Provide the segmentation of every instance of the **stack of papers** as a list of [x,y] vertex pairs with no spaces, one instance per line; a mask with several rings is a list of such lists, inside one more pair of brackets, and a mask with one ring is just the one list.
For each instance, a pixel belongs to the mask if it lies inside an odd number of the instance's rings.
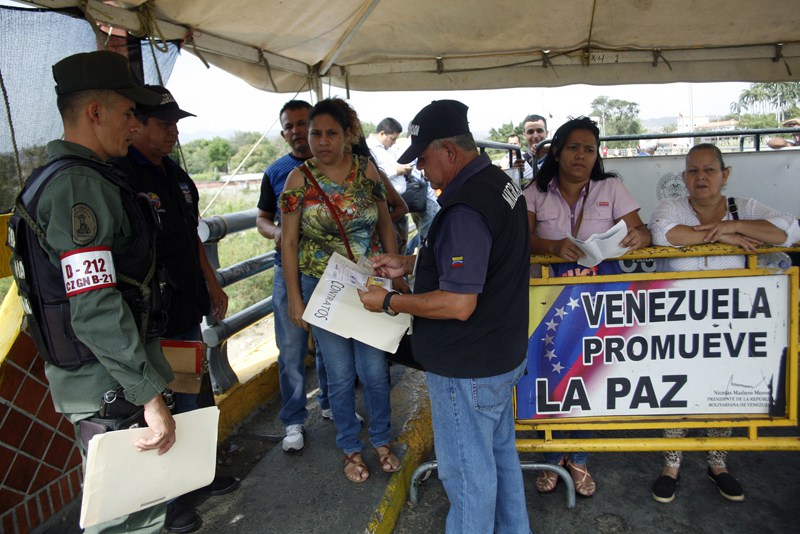
[[368,260],[357,265],[335,252],[331,258],[304,311],[303,320],[310,324],[346,338],[352,338],[384,351],[394,353],[406,332],[411,325],[411,315],[402,313],[392,317],[384,313],[377,313],[366,310],[360,300],[357,289],[365,289],[369,283],[379,285],[391,291],[391,280],[372,276]]
[[116,431],[95,435],[89,442],[80,518],[80,527],[86,528],[169,500],[209,484],[213,480],[216,470],[217,435],[219,410],[216,406],[196,410],[174,416],[176,427],[176,442],[168,452],[159,456],[156,450],[138,452],[134,445],[139,438],[152,436],[152,430],[147,427]]
[[594,267],[604,260],[621,256],[628,252],[629,248],[620,246],[621,241],[624,239],[628,232],[627,224],[621,219],[617,224],[607,231],[602,233],[592,235],[585,240],[579,240],[568,234],[567,238],[584,252],[585,256],[576,262],[583,267]]

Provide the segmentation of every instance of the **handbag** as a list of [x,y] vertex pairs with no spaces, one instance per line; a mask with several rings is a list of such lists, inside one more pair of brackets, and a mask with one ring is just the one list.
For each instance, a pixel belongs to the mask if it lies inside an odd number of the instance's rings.
[[416,213],[425,212],[427,208],[427,189],[428,185],[425,181],[413,179],[408,179],[406,189],[401,195],[408,207],[410,213]]

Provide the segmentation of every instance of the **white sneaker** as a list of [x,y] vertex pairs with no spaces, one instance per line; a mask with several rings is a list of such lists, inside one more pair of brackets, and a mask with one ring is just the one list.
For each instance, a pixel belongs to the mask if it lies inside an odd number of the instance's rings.
[[285,452],[296,452],[301,450],[304,446],[304,429],[303,425],[297,424],[286,426],[286,435],[282,443],[282,447]]
[[[321,414],[324,419],[327,419],[332,420],[333,418],[332,411],[331,407],[326,409],[321,409]],[[357,418],[358,422],[363,424],[364,420],[362,416],[357,412],[355,412],[356,420]]]

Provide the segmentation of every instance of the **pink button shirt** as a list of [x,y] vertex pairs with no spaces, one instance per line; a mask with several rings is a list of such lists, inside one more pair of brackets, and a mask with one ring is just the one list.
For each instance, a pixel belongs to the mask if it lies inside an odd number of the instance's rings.
[[594,234],[607,231],[620,219],[629,213],[639,210],[640,206],[627,190],[619,178],[610,178],[600,181],[590,181],[587,195],[585,190],[571,209],[558,190],[558,178],[551,181],[546,192],[539,191],[535,183],[523,191],[526,201],[528,211],[536,215],[535,235],[543,239],[556,240],[564,239],[571,232],[584,204],[583,218],[576,238],[584,240]]

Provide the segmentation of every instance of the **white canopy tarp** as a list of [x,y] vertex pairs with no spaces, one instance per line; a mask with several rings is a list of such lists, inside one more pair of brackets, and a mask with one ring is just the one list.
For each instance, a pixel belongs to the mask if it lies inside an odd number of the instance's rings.
[[[96,19],[117,26],[170,39],[184,39],[188,51],[266,91],[293,92],[325,83],[357,90],[440,90],[559,86],[578,83],[599,85],[691,81],[787,81],[800,79],[800,0],[332,0],[159,0],[104,3],[87,0],[87,12]],[[77,0],[35,0],[27,3],[54,8],[79,6]]]

